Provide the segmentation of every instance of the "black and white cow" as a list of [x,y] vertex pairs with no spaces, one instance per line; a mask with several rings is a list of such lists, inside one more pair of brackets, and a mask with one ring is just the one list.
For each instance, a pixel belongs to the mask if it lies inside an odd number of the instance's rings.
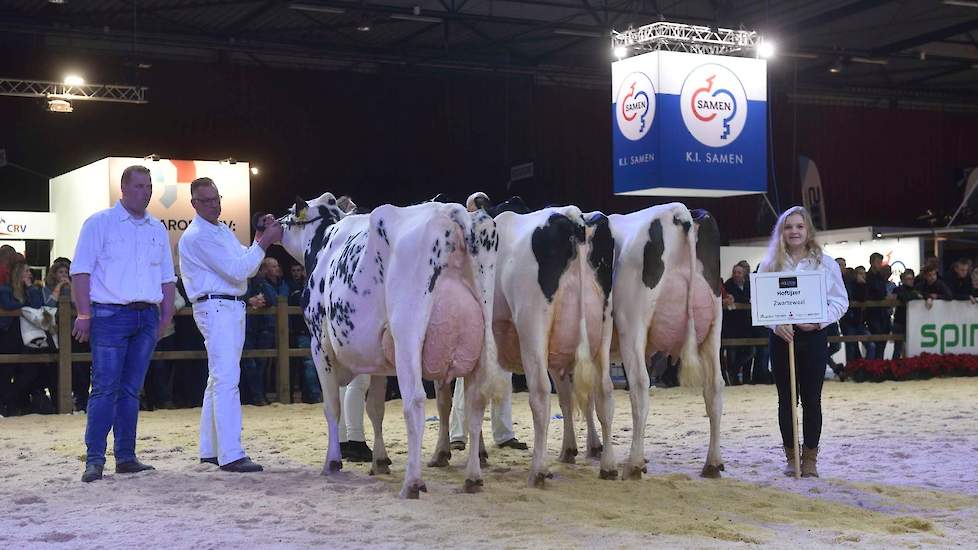
[[465,484],[466,492],[476,492],[483,486],[478,453],[484,407],[489,397],[498,390],[500,379],[491,327],[494,279],[498,240],[494,222],[486,213],[469,213],[460,205],[429,203],[406,207],[384,205],[365,215],[346,215],[329,192],[307,204],[299,199],[283,221],[287,228],[282,245],[305,266],[310,280],[303,297],[304,315],[310,330],[313,358],[324,389],[324,409],[329,428],[329,440],[323,472],[325,476],[342,468],[337,431],[340,409],[337,389],[358,374],[373,374],[367,407],[375,432],[373,473],[389,473],[390,462],[381,432],[384,407],[384,376],[396,374],[403,402],[408,438],[408,461],[401,497],[416,498],[426,489],[421,476],[421,447],[425,416],[422,377],[444,384],[458,376],[466,377],[466,403],[471,441]]
[[[612,388],[609,373],[609,354],[612,331],[611,296],[613,243],[607,217],[599,213],[585,217],[576,206],[541,209],[527,214],[504,212],[495,217],[500,241],[496,281],[493,326],[501,364],[506,371],[525,372],[534,427],[533,459],[528,482],[530,486],[542,486],[550,475],[546,466],[547,437],[550,415],[550,387],[548,371],[557,384],[564,425],[561,462],[574,462],[578,450],[573,428],[574,398],[585,409],[593,389],[603,432],[603,452],[601,456],[601,478],[614,479],[617,475],[610,437],[613,411]],[[601,442],[588,440],[590,454],[601,452]]]
[[706,463],[702,471],[703,477],[719,477],[723,468],[719,445],[719,426],[722,409],[722,378],[719,359],[721,312],[719,285],[719,234],[715,220],[705,211],[690,212],[682,203],[672,203],[653,207],[629,214],[608,216],[616,248],[613,293],[615,327],[618,338],[618,346],[629,380],[633,422],[631,451],[624,472],[625,477],[638,478],[645,472],[644,437],[649,405],[649,379],[645,362],[657,351],[681,358],[680,381],[682,385],[702,387],[710,426],[710,441]]

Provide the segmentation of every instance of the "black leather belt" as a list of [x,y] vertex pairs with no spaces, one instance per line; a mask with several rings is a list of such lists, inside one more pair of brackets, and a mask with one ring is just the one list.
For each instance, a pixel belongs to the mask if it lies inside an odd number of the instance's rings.
[[155,307],[157,306],[157,304],[146,302],[132,302],[127,304],[113,304],[97,303],[93,303],[93,305],[105,306],[123,308],[133,310],[140,311]]
[[223,300],[242,301],[242,302],[246,301],[245,296],[238,296],[222,294],[206,294],[197,298],[196,303],[200,303],[209,300]]

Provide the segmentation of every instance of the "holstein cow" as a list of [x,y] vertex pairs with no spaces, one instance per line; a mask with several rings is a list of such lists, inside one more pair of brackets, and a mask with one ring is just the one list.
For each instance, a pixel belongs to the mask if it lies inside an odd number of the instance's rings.
[[469,214],[461,205],[430,203],[400,208],[385,204],[368,214],[347,216],[332,194],[327,193],[307,204],[299,199],[282,222],[286,225],[283,247],[305,265],[310,281],[303,295],[304,315],[310,330],[312,355],[324,390],[324,409],[328,424],[329,440],[323,472],[325,476],[342,468],[337,426],[340,410],[337,388],[359,374],[373,374],[367,407],[375,431],[373,473],[389,473],[390,462],[381,432],[385,396],[383,376],[396,374],[403,402],[408,438],[408,463],[400,496],[415,499],[426,489],[421,476],[421,447],[425,416],[422,376],[442,384],[460,376],[466,377],[466,402],[472,446],[466,469],[465,490],[471,493],[480,490],[482,483],[478,449],[484,407],[491,392],[496,391],[498,366],[491,328],[495,266],[498,242],[494,221],[484,213]]
[[723,467],[719,447],[719,426],[722,409],[722,377],[719,360],[721,309],[719,286],[719,234],[715,220],[705,210],[690,211],[679,202],[651,207],[631,214],[608,216],[616,248],[613,292],[614,316],[620,351],[629,381],[633,423],[631,452],[624,473],[625,477],[640,478],[645,470],[644,437],[649,405],[649,382],[646,360],[658,351],[681,358],[680,380],[682,385],[701,386],[710,423],[710,441],[706,463],[702,470],[703,477],[719,477]]
[[[614,479],[617,475],[610,437],[613,411],[612,387],[608,370],[612,327],[611,304],[611,283],[614,246],[606,217],[598,212],[585,218],[577,207],[547,208],[527,214],[504,212],[495,217],[500,239],[493,324],[500,361],[504,369],[526,374],[534,427],[533,460],[529,475],[529,486],[542,486],[550,475],[546,466],[547,436],[550,417],[550,389],[548,370],[556,381],[563,417],[564,430],[560,461],[573,463],[578,451],[573,427],[574,394],[582,408],[586,407],[590,392],[594,390],[598,414],[603,433],[603,452],[601,456],[601,478]],[[595,455],[601,448],[598,442],[588,441],[589,450]]]

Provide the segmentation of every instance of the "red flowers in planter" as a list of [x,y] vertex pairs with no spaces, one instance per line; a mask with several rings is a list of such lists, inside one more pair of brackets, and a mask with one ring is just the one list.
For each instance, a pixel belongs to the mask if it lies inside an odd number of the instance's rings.
[[921,379],[926,379],[938,376],[978,376],[978,355],[934,354],[923,353],[919,356],[892,360],[874,360],[860,359],[849,362],[845,368],[845,374],[856,382],[871,381]]

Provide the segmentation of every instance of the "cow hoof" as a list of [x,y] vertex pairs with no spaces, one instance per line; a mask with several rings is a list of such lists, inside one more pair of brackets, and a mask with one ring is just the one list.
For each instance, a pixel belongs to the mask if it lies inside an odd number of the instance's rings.
[[549,472],[544,473],[542,472],[537,474],[531,478],[531,483],[532,487],[539,488],[545,488],[545,480],[553,478],[553,474]]
[[570,464],[576,464],[576,457],[578,454],[578,450],[575,448],[571,448],[563,451],[562,452],[558,459],[559,462]]
[[599,472],[599,478],[603,480],[618,480],[618,470],[607,470],[601,469]]
[[595,447],[588,447],[588,457],[593,459],[600,458],[603,451],[603,445],[599,445]]
[[402,491],[402,496],[407,499],[420,499],[420,492],[427,492],[426,486],[423,482],[419,482],[409,486]]
[[373,465],[369,472],[369,475],[389,475],[391,472],[390,468],[391,462],[389,458],[385,457],[384,458],[378,459],[373,462]]
[[724,464],[715,465],[707,464],[702,468],[701,477],[715,479],[721,478],[721,471],[724,471]]
[[482,479],[474,480],[466,479],[464,483],[464,487],[463,489],[465,493],[472,494],[479,493],[483,491],[484,483]]
[[487,450],[483,449],[479,452],[480,468],[485,468],[489,465],[488,459],[488,455]]
[[332,461],[328,461],[326,465],[323,470],[323,475],[328,475],[335,472],[342,470],[342,462],[337,460]]
[[624,477],[631,480],[641,480],[644,473],[647,473],[647,468],[644,466],[640,468],[630,466],[626,467]]
[[428,464],[429,467],[434,467],[438,468],[442,467],[446,467],[449,465],[449,461],[451,457],[451,453],[448,451],[438,451]]

